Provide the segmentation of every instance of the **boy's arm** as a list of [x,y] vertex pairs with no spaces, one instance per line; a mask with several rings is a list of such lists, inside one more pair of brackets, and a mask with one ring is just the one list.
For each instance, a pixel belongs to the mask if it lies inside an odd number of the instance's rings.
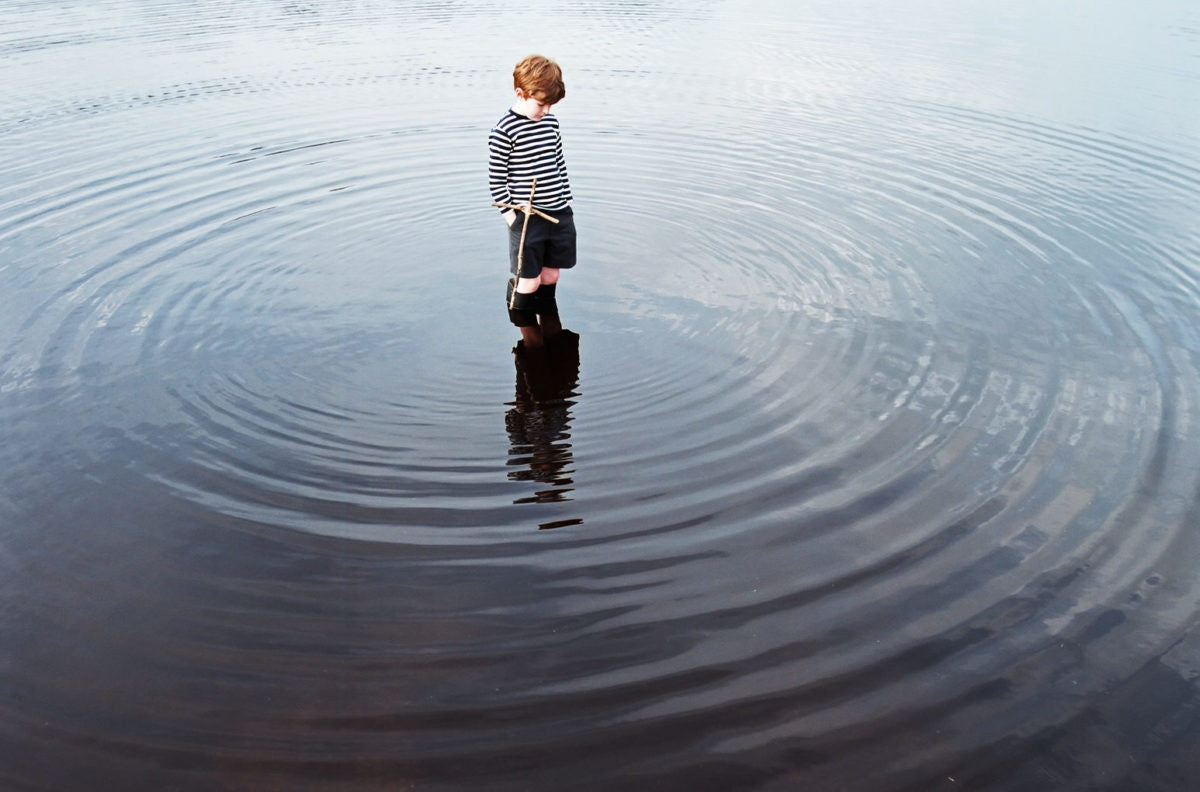
[[561,134],[559,134],[556,146],[556,158],[559,171],[561,175],[563,195],[567,202],[571,203],[573,199],[566,166]]
[[[514,204],[508,188],[508,175],[509,161],[512,149],[512,142],[507,136],[493,128],[489,134],[488,143],[489,154],[488,167],[488,175],[489,189],[493,202]],[[501,210],[506,213],[512,210]]]

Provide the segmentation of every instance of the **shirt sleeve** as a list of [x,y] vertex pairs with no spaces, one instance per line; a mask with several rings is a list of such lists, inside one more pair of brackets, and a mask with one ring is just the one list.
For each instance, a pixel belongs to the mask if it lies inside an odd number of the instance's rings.
[[556,159],[558,168],[561,175],[562,194],[564,201],[573,201],[573,196],[571,190],[566,165],[561,133],[558,136],[556,146]]
[[[513,203],[508,187],[508,173],[509,161],[512,151],[512,140],[500,130],[493,128],[489,134],[488,141],[489,156],[488,161],[488,177],[489,189],[493,202],[504,203]],[[502,213],[508,210],[500,209]]]

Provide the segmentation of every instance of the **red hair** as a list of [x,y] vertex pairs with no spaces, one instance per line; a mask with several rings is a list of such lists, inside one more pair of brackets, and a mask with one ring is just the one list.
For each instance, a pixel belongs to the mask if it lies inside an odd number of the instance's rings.
[[540,55],[529,55],[516,64],[513,72],[514,88],[521,90],[527,96],[548,104],[554,104],[562,100],[566,94],[560,67],[552,60]]

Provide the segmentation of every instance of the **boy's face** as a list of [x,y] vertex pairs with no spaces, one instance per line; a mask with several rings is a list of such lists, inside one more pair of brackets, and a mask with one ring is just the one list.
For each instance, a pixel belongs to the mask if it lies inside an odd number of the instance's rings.
[[543,97],[527,94],[521,88],[515,88],[517,100],[514,110],[534,121],[540,121],[549,111],[553,104],[545,102]]

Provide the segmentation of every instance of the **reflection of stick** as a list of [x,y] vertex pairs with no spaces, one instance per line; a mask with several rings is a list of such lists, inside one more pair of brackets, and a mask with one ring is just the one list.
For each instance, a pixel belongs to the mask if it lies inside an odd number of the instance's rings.
[[[559,223],[558,219],[548,215],[533,207],[533,198],[536,187],[537,179],[534,178],[531,185],[529,196],[526,203],[521,205],[493,202],[491,206],[515,210],[524,213],[524,218],[518,252],[516,280],[520,281],[523,262],[524,245],[529,222],[532,215],[535,214],[553,223]],[[509,309],[512,310],[517,292],[515,282],[509,304]]]

